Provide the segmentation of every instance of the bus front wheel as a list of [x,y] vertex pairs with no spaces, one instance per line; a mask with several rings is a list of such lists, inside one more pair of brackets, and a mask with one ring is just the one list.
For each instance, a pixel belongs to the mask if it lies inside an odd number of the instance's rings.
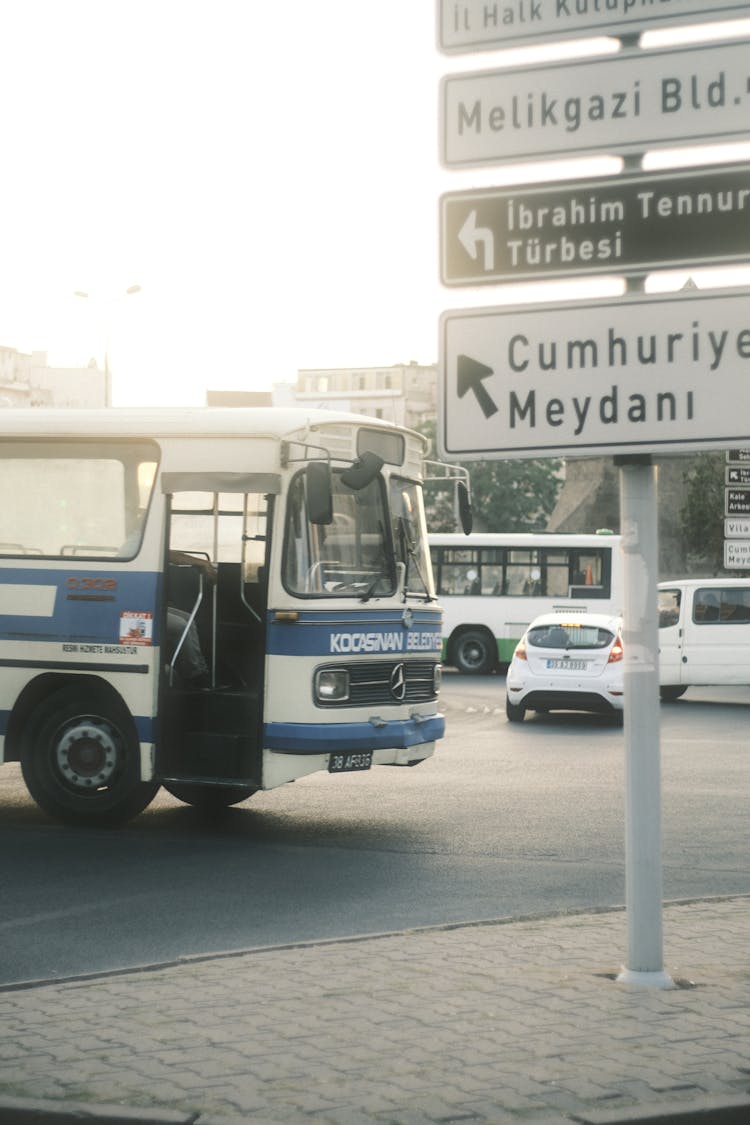
[[166,782],[162,784],[170,794],[185,803],[207,812],[216,812],[228,807],[238,804],[252,796],[258,791],[255,787],[247,786],[214,786],[191,783]]
[[56,692],[41,703],[29,723],[21,754],[21,764],[24,780],[31,796],[46,813],[64,822],[94,826],[107,826],[123,822],[137,815],[150,803],[158,789],[158,783],[141,781],[139,744],[132,720],[124,705],[95,688],[72,686]]
[[454,662],[456,667],[462,674],[487,674],[491,672],[497,662],[496,658],[495,641],[489,633],[480,629],[475,630],[468,630],[460,634],[454,643]]

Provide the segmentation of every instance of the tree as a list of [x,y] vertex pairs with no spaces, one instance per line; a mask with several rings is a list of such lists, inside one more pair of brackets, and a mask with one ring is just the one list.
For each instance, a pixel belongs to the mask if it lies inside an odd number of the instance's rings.
[[[471,462],[466,466],[470,475],[475,529],[493,532],[544,531],[562,485],[561,461],[555,459],[514,461],[500,460]],[[428,525],[430,531],[454,531],[455,527],[452,493],[447,488],[428,484],[425,491]],[[427,422],[418,428],[430,440],[435,451],[435,422]]]
[[690,570],[710,569],[714,574],[723,569],[725,468],[726,462],[725,453],[701,453],[694,457],[683,475],[685,490],[685,500],[680,511],[686,558]]

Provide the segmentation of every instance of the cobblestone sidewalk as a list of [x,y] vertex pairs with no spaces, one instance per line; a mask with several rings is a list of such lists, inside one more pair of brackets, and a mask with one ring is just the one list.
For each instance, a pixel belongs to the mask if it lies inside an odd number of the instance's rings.
[[223,1118],[288,1125],[443,1125],[449,1122],[508,1123],[569,1120],[588,1122],[623,1121],[670,1108],[735,1107],[750,1122],[750,899],[736,898],[666,906],[664,913],[665,967],[680,986],[672,990],[634,988],[613,981],[626,952],[626,917],[619,911],[428,929],[190,960],[162,968],[0,991],[0,1122],[19,1120],[24,1099],[46,1099],[75,1115],[96,1103],[125,1107],[140,1121],[208,1122]]

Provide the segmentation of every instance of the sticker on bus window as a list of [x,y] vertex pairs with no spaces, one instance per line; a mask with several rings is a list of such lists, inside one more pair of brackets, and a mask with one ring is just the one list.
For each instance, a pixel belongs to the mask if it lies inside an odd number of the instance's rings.
[[151,646],[153,637],[153,615],[149,613],[140,613],[129,611],[122,611],[120,621],[120,643]]

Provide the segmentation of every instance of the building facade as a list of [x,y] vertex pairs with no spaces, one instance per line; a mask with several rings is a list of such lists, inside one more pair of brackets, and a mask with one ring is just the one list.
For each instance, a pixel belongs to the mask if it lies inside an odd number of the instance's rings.
[[374,367],[299,369],[295,397],[299,403],[354,412],[415,428],[425,421],[435,421],[437,406],[437,365],[421,365],[414,361],[389,367]]
[[59,368],[49,366],[46,352],[23,353],[14,348],[0,345],[0,408],[35,407],[87,408],[104,406],[106,401],[106,375],[92,359],[86,368],[71,367]]

